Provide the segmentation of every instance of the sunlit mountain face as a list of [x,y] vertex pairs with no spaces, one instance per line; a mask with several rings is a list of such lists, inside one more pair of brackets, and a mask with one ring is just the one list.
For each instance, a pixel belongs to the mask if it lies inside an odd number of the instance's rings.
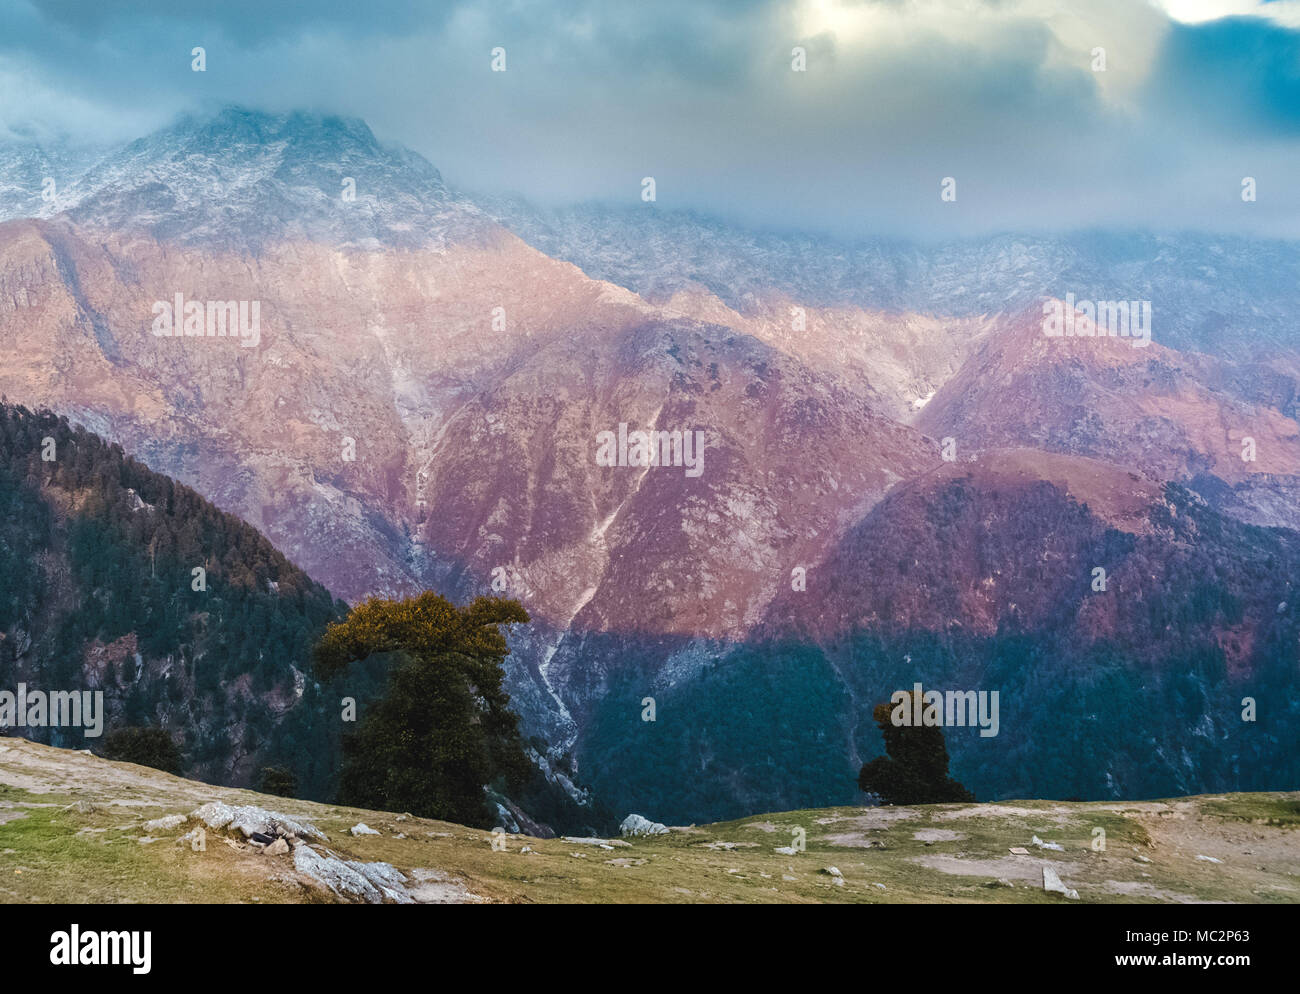
[[[15,590],[0,607],[0,677],[98,676],[105,653],[149,676],[129,705],[202,740],[206,776],[245,783],[274,743],[326,742],[327,688],[309,672],[309,645],[340,605],[434,590],[459,604],[488,593],[519,599],[532,621],[512,630],[506,685],[562,830],[603,830],[604,811],[683,823],[859,801],[858,770],[883,749],[871,709],[902,689],[997,694],[997,719],[944,728],[954,777],[978,796],[1104,799],[1295,787],[1300,780],[1300,385],[1300,202],[1291,180],[1300,133],[1300,23],[1293,4],[1097,4],[1085,12],[1050,3],[798,3],[668,5],[651,28],[635,5],[614,2],[546,16],[462,4],[437,12],[384,4],[378,15],[158,11],[128,30],[115,6],[90,19],[44,8],[0,22],[1,93],[0,174],[0,396],[97,434],[148,469],[151,488],[185,487],[273,550],[245,567],[258,598],[298,598],[260,622],[273,661],[228,649],[225,614],[162,638],[143,600],[104,632],[58,642],[59,612],[40,614],[39,562],[65,600],[105,598],[57,529],[8,532],[0,563]],[[70,516],[101,491],[128,506],[139,488],[90,483],[22,492],[22,505]],[[120,540],[152,564],[154,531],[127,528]],[[240,704],[252,684],[275,696],[274,708]],[[200,681],[193,662],[225,653],[213,679]],[[30,482],[29,449],[0,472]],[[305,776],[322,792],[332,776],[321,758]],[[185,682],[169,683],[170,657],[190,659]],[[202,684],[211,708],[186,707]]]
[[[615,808],[641,805],[682,821],[853,799],[855,767],[875,750],[870,707],[911,683],[998,688],[1004,704],[997,737],[950,733],[955,772],[979,794],[1107,797],[1273,786],[1294,774],[1295,751],[1280,716],[1265,737],[1241,726],[1239,699],[1266,691],[1288,700],[1298,642],[1292,605],[1300,466],[1297,341],[1288,298],[1300,255],[1294,243],[1241,236],[1090,232],[925,243],[770,233],[662,207],[553,209],[455,190],[419,154],[379,142],[360,120],[229,108],[100,152],[68,185],[59,211],[0,225],[0,391],[10,400],[66,414],[261,530],[294,562],[346,601],[433,589],[459,600],[494,591],[519,598],[534,618],[508,661],[512,700],[546,751]],[[1117,285],[1133,298],[1128,335],[1084,334],[1087,306]],[[1044,332],[1068,298],[1080,334]],[[42,161],[33,145],[10,141],[6,161]]]

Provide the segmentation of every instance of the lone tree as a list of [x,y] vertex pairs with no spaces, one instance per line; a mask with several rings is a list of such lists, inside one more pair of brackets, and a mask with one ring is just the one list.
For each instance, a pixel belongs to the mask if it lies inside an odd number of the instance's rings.
[[416,597],[398,602],[375,598],[358,605],[343,621],[329,626],[314,650],[317,674],[327,680],[343,672],[350,663],[382,652],[395,654],[386,696],[370,704],[355,731],[343,733],[340,803],[390,810],[404,810],[423,816],[488,828],[492,816],[483,788],[501,778],[512,788],[521,784],[530,770],[518,731],[518,716],[508,709],[509,695],[503,690],[503,660],[510,653],[499,626],[530,621],[519,602],[501,598],[479,598],[463,609],[429,591]]
[[295,797],[298,788],[297,777],[291,770],[285,767],[265,767],[261,770],[260,779],[260,791],[264,793],[287,797]]
[[169,733],[162,728],[150,726],[123,727],[110,733],[104,740],[104,756],[110,760],[127,762],[150,767],[178,775],[182,772],[183,764],[182,754]]
[[[862,791],[878,795],[888,804],[944,803],[974,801],[974,795],[948,775],[949,759],[941,727],[919,724],[895,725],[891,719],[893,707],[888,702],[874,707],[873,717],[883,735],[888,756],[877,757],[863,765],[857,783]],[[923,702],[920,695],[913,694],[911,714],[921,716]]]

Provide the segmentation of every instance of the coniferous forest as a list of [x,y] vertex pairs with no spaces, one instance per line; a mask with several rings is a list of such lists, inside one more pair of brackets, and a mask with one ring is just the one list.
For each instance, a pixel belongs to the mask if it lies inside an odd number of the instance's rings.
[[[104,691],[107,729],[162,727],[180,748],[186,774],[217,782],[255,784],[264,767],[283,767],[294,773],[302,796],[327,798],[333,790],[338,763],[339,701],[347,695],[366,700],[381,685],[376,666],[356,668],[335,685],[324,685],[311,674],[311,650],[327,624],[343,616],[347,607],[285,558],[256,529],[124,454],[120,448],[49,413],[0,404],[0,684],[46,690],[95,689]],[[103,752],[108,736],[95,740],[67,728],[18,730],[36,741]]]

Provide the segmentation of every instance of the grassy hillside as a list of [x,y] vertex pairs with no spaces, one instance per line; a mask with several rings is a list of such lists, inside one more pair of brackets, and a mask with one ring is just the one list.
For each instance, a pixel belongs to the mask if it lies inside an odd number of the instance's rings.
[[[405,876],[407,895],[417,902],[818,902],[1075,903],[1042,889],[1042,866],[1051,866],[1082,903],[1300,902],[1300,792],[1217,795],[1132,803],[1011,802],[884,808],[829,808],[753,816],[738,821],[681,828],[651,839],[584,841],[505,836],[505,851],[494,850],[492,833],[405,815],[332,806],[217,787],[16,738],[0,738],[0,902],[329,902],[345,899],[298,869],[294,853],[270,855],[249,844],[239,831],[207,830],[205,852],[176,841],[200,823],[192,817],[166,828],[145,824],[170,815],[186,816],[210,801],[263,807],[312,824],[328,837],[312,850],[359,862],[388,862]],[[796,828],[806,833],[806,850],[792,855],[775,851],[790,844]],[[347,831],[360,822],[380,833],[355,837]],[[1106,851],[1092,849],[1096,828],[1105,831]],[[1038,849],[1031,841],[1034,835],[1063,849]],[[1030,855],[1013,855],[1010,847],[1027,847]]]

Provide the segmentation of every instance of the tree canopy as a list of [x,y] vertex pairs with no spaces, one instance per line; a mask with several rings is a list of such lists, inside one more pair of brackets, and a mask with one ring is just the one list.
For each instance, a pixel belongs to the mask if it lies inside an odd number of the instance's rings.
[[[895,725],[892,720],[892,705],[882,702],[873,709],[873,718],[883,734],[888,755],[871,760],[862,766],[858,782],[861,790],[877,795],[890,804],[948,803],[975,800],[974,795],[948,775],[949,759],[941,727],[920,724]],[[912,691],[912,714],[921,715],[924,704],[922,696]]]
[[509,709],[502,664],[509,651],[501,626],[530,621],[519,602],[500,598],[479,598],[463,609],[430,591],[402,601],[372,598],[353,609],[343,621],[329,626],[315,648],[316,673],[326,681],[342,673],[350,663],[379,654],[393,655],[387,694],[367,707],[357,729],[344,733],[340,803],[412,812],[417,815],[488,827],[493,817],[483,788],[501,779],[512,786],[522,783],[529,770],[518,729],[518,716]]

